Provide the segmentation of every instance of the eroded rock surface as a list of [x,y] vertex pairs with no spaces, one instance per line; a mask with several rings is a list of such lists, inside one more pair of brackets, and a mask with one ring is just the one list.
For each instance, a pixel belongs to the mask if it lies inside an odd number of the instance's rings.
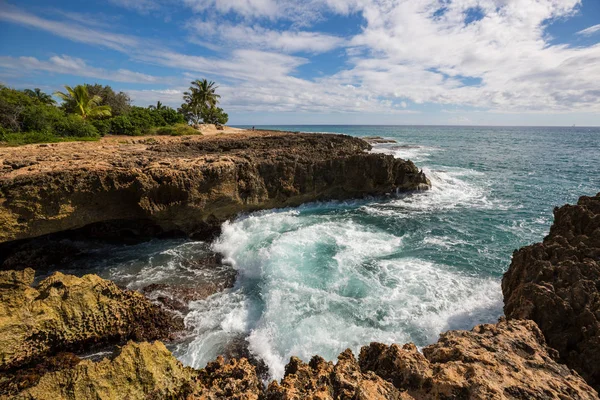
[[70,400],[97,399],[105,400],[130,399],[185,399],[188,394],[194,391],[196,371],[185,367],[173,357],[161,342],[146,343],[130,343],[123,347],[118,355],[113,360],[105,359],[99,362],[84,360],[74,367],[44,375],[37,384],[13,397],[14,399],[31,400],[55,400],[59,399]]
[[471,331],[450,331],[443,334],[438,342],[426,347],[421,354],[413,344],[388,346],[377,342],[362,348],[358,363],[349,350],[341,354],[335,366],[317,356],[307,365],[294,357],[286,368],[286,375],[280,384],[274,382],[269,386],[267,398],[275,400],[308,399],[563,399],[598,399],[596,392],[567,367],[556,362],[557,353],[546,345],[542,334],[533,321],[501,321],[497,324],[479,325]]
[[74,367],[44,375],[35,386],[21,392],[13,398],[27,400],[54,400],[58,399],[73,400],[96,399],[103,400],[140,399],[161,400],[165,399],[182,400],[208,400],[219,399],[258,400],[263,392],[262,384],[257,377],[253,366],[244,359],[226,362],[221,358],[207,365],[206,369],[198,370],[183,366],[160,342],[148,343],[136,343],[130,342],[122,348],[115,358],[94,362],[87,360],[82,361]]
[[270,208],[293,206],[309,201],[353,198],[404,190],[425,189],[430,183],[411,161],[397,160],[388,155],[366,153],[369,145],[362,140],[340,135],[300,134],[265,132],[254,132],[224,136],[134,139],[121,143],[114,138],[106,138],[99,142],[61,143],[48,147],[32,146],[0,149],[0,243],[95,225],[94,231],[101,234],[106,225],[110,236],[126,237],[135,230],[119,221],[133,220],[143,222],[144,230],[140,234],[158,234],[162,232],[178,232],[197,237],[205,237],[218,228],[223,221],[241,212]]
[[549,345],[559,351],[561,360],[581,374],[591,385],[600,391],[600,193],[593,197],[581,197],[576,205],[566,205],[554,211],[555,220],[548,235],[543,242],[523,248],[514,253],[511,265],[503,279],[502,286],[505,304],[505,313],[507,317],[517,319],[531,319],[538,324]]
[[111,282],[94,275],[87,275],[81,278],[57,272],[44,280],[36,287],[32,287],[35,272],[30,268],[20,271],[0,271],[0,370],[13,369],[41,359],[41,358],[63,350],[74,351],[103,344],[123,342],[129,339],[142,340],[151,340],[169,338],[173,332],[183,329],[183,322],[150,302],[142,294],[121,289]]

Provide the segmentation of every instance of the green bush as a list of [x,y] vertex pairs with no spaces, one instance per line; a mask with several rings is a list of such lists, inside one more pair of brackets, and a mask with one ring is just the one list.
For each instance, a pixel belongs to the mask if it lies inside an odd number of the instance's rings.
[[57,121],[54,126],[54,132],[57,136],[66,137],[99,137],[98,130],[93,125],[77,115],[71,114]]
[[111,120],[109,119],[94,119],[90,120],[90,122],[97,130],[100,136],[105,136],[110,133],[111,133]]
[[217,107],[206,107],[202,110],[201,114],[203,122],[207,124],[224,125],[228,122],[228,114],[224,112],[223,108]]
[[56,107],[46,105],[36,104],[28,107],[22,111],[20,118],[20,131],[29,132],[33,131],[38,132],[44,132],[53,133],[55,130],[55,126],[66,118],[64,112]]
[[141,135],[140,129],[134,125],[128,116],[121,115],[123,116],[118,116],[110,119],[111,126],[110,130],[112,134],[118,135],[137,136]]
[[154,110],[154,112],[159,113],[164,121],[166,125],[170,125],[181,124],[185,123],[185,119],[183,115],[179,113],[175,110],[171,108],[165,108],[158,110]]
[[202,133],[185,123],[177,124],[178,125],[160,127],[153,129],[152,133],[159,135],[177,136],[196,135],[202,135]]

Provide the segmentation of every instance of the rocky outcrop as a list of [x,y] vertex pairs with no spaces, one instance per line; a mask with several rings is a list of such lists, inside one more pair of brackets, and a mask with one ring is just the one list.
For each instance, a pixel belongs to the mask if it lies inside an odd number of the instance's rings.
[[206,368],[198,371],[182,365],[160,342],[148,343],[136,343],[130,342],[120,350],[119,354],[112,359],[105,359],[99,362],[94,362],[87,360],[82,361],[74,367],[44,375],[36,385],[20,392],[12,398],[22,400],[52,400],[61,399],[68,400],[99,399],[103,400],[140,399],[206,400],[217,399],[258,400],[263,392],[262,384],[256,376],[253,366],[244,359],[226,362],[221,358],[214,362],[208,364]]
[[[471,331],[452,331],[442,334],[439,341],[419,352],[413,344],[388,346],[376,343],[363,347],[358,361],[349,349],[343,352],[335,365],[316,356],[307,364],[296,358],[292,358],[280,383],[272,382],[265,391],[254,367],[246,358],[225,360],[221,357],[201,371],[183,367],[161,343],[127,343],[115,357],[97,362],[82,360],[71,354],[57,353],[111,338],[129,338],[140,340],[167,335],[174,327],[171,319],[153,306],[140,294],[121,290],[111,283],[92,275],[79,278],[58,273],[32,288],[33,270],[4,272],[0,274],[0,353],[5,371],[0,372],[0,394],[11,394],[20,399],[121,399],[268,399],[275,400],[298,399],[486,399],[522,398],[535,399],[561,398],[566,399],[598,399],[596,392],[576,373],[556,361],[558,353],[546,345],[544,337],[533,321],[502,320],[497,324],[479,325]],[[32,360],[42,361],[35,365]]]
[[104,400],[115,399],[185,399],[187,394],[193,392],[195,379],[197,372],[189,368],[183,367],[181,363],[175,359],[161,342],[152,343],[130,343],[123,347],[118,355],[113,359],[105,359],[99,362],[94,362],[87,360],[82,361],[74,367],[44,375],[37,384],[13,397],[14,399],[33,400],[50,400],[63,399],[68,400],[91,399],[100,399]]
[[271,383],[266,398],[275,400],[312,399],[578,399],[599,399],[594,390],[568,368],[556,362],[557,353],[546,345],[543,336],[533,321],[501,321],[497,324],[478,325],[471,331],[450,331],[443,334],[438,342],[424,348],[422,355],[413,344],[388,346],[376,342],[362,348],[358,363],[349,350],[341,354],[335,367],[317,356],[307,365],[293,358],[286,368],[286,374],[281,384]]
[[269,385],[266,396],[268,400],[317,399],[342,399],[371,400],[399,399],[401,395],[400,391],[391,384],[371,372],[363,373],[356,359],[349,349],[338,356],[338,361],[336,365],[317,356],[313,357],[309,364],[303,363],[300,359],[293,357],[285,370],[285,376],[281,383],[273,382]]
[[209,137],[164,137],[120,142],[113,138],[106,138],[97,143],[87,142],[0,149],[0,243],[23,239],[94,225],[90,232],[115,237],[135,234],[138,228],[143,230],[140,234],[180,233],[200,237],[206,236],[227,219],[239,213],[261,209],[294,206],[309,201],[352,198],[389,193],[398,190],[427,189],[430,181],[409,161],[400,160],[388,155],[366,153],[370,146],[360,139],[339,135],[299,134],[268,132],[253,132]]
[[34,272],[31,268],[20,271],[0,271],[0,371],[10,370],[36,362],[45,357],[64,350],[75,351],[100,345],[123,342],[130,339],[141,340],[151,340],[169,338],[173,332],[183,329],[183,322],[151,303],[141,294],[119,288],[113,283],[93,275],[87,275],[81,278],[56,272],[33,288]]
[[505,313],[508,318],[533,320],[538,324],[549,345],[559,351],[561,360],[581,374],[591,385],[600,391],[600,193],[593,197],[581,197],[576,205],[566,205],[554,211],[555,220],[548,236],[540,243],[525,247],[514,253],[512,262],[502,281],[505,305]]
[[425,348],[421,355],[413,344],[403,346],[374,343],[361,349],[359,361],[349,349],[340,354],[335,365],[316,356],[307,364],[293,357],[285,369],[285,376],[281,382],[272,382],[265,390],[257,376],[255,368],[245,359],[226,361],[221,357],[200,370],[183,367],[161,343],[128,343],[115,358],[94,362],[85,359],[73,367],[45,374],[37,384],[19,393],[17,399],[141,399],[230,399],[249,400],[354,399],[358,400],[437,399],[598,399],[596,392],[568,368],[555,361],[555,351],[547,347],[542,334],[532,321],[501,321],[497,324],[479,325],[471,331],[453,331],[443,334],[439,342]]

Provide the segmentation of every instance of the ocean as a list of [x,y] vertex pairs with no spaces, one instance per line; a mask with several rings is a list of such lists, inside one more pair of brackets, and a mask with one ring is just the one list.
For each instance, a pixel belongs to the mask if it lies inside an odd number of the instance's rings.
[[[369,342],[399,343],[414,342],[419,348],[436,341],[441,332],[451,329],[471,329],[475,324],[495,322],[502,313],[501,279],[515,249],[542,240],[551,225],[553,208],[600,191],[600,128],[439,127],[435,126],[259,126],[255,128],[310,132],[329,132],[358,136],[380,136],[396,142],[374,145],[372,150],[415,161],[433,183],[430,191],[351,201],[306,204],[300,207],[252,213],[225,224],[221,235],[213,244],[183,240],[157,240],[132,246],[101,247],[96,256],[84,261],[86,269],[136,290],[152,283],[167,283],[209,281],[223,270],[199,271],[189,267],[187,260],[213,249],[224,254],[227,268],[234,268],[239,274],[234,288],[190,304],[184,321],[192,334],[171,347],[177,357],[186,364],[198,368],[241,341],[253,355],[267,364],[271,378],[281,378],[289,358],[294,355],[307,361],[316,353],[332,361],[347,347],[356,352]],[[81,264],[66,272],[81,271]]]

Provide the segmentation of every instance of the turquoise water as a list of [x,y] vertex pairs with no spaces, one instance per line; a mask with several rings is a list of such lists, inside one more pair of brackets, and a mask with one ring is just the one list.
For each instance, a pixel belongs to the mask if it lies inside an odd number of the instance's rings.
[[[495,322],[502,313],[501,276],[509,265],[512,251],[543,238],[552,223],[552,208],[600,191],[600,128],[395,127],[389,126],[287,126],[265,128],[297,131],[345,133],[354,136],[381,136],[398,142],[378,145],[371,150],[413,160],[430,178],[434,187],[429,191],[367,200],[308,204],[298,208],[255,213],[227,223],[212,248],[225,254],[228,264],[239,272],[235,288],[191,304],[185,320],[193,334],[174,351],[183,362],[200,368],[237,340],[244,339],[250,351],[267,363],[272,377],[280,378],[291,355],[308,360],[315,353],[332,360],[347,347],[355,351],[372,341],[405,343],[411,341],[422,347],[436,340],[440,332],[450,329],[469,329],[477,323]],[[127,261],[113,262],[103,275],[122,281],[135,288],[181,274],[186,279],[195,279],[194,274],[180,267],[182,260],[203,249],[194,243],[177,241],[145,244],[143,250],[127,249]]]

